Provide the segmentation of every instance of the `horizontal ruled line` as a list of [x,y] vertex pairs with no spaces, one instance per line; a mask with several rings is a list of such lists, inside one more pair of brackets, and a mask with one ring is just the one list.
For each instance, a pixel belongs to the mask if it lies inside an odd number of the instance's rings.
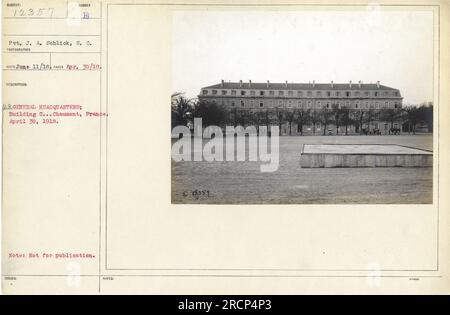
[[59,53],[64,54],[99,54],[102,52],[64,52],[50,51],[40,52],[22,51],[5,51],[2,53],[25,53],[23,54],[31,53],[40,54],[38,53],[46,54],[50,53],[55,54]]
[[80,37],[78,36],[95,37],[100,37],[100,35],[94,34],[85,34],[87,35],[81,34],[66,34],[68,35],[62,34],[4,34],[1,36],[63,36],[67,37],[69,36],[73,36]]
[[41,20],[45,20],[49,19],[50,20],[55,19],[74,20],[86,20],[84,21],[91,20],[99,20],[102,18],[98,17],[91,17],[87,19],[87,18],[68,17],[2,17],[5,19],[17,19],[19,20],[24,19],[22,20],[30,19]]
[[88,70],[80,69],[72,69],[74,70],[68,69],[2,69],[2,71],[72,71],[70,72],[79,71],[87,71],[91,72],[96,71],[100,71],[101,69]]

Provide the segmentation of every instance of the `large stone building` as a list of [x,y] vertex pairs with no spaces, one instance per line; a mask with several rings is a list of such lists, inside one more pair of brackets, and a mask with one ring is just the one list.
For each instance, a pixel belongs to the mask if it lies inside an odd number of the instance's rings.
[[[205,100],[222,105],[230,111],[246,109],[253,112],[270,109],[284,109],[288,110],[301,109],[308,109],[318,111],[327,108],[346,107],[354,110],[352,112],[365,111],[379,112],[383,109],[389,108],[394,109],[401,108],[403,99],[398,89],[382,85],[379,81],[375,84],[366,84],[361,82],[337,83],[317,83],[313,81],[309,83],[273,83],[268,81],[264,83],[248,82],[227,82],[223,81],[220,83],[202,88],[198,97],[200,101]],[[378,130],[383,134],[389,133],[392,123],[376,120],[365,125],[365,130]],[[313,126],[309,125],[303,128],[305,133],[312,133]],[[323,127],[319,122],[315,127],[317,132],[323,131]],[[352,133],[359,132],[357,127],[351,126],[349,132]],[[394,128],[400,128],[400,122],[394,122]],[[287,133],[285,125],[282,132]],[[296,134],[300,130],[294,128]]]

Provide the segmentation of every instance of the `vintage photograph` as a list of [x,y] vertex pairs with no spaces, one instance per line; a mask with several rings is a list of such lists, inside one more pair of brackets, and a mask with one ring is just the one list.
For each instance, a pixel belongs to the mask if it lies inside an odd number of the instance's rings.
[[172,203],[183,204],[431,204],[433,200],[433,124],[434,63],[433,16],[431,11],[409,10],[395,10],[375,5],[349,10],[288,10],[252,9],[235,11],[223,9],[174,11],[172,25],[171,170]]

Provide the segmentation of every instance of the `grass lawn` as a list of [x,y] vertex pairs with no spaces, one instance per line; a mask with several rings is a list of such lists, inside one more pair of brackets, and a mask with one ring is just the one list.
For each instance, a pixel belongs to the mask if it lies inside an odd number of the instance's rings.
[[[352,144],[396,144],[432,150],[432,135],[402,135],[396,136],[280,136],[279,169],[271,173],[260,173],[261,162],[238,162],[234,161],[214,162],[176,162],[172,161],[172,203],[251,204],[342,204],[346,203],[373,204],[403,204],[432,203],[432,168],[300,168],[300,152],[303,144],[345,143]],[[195,191],[209,191],[197,197]]]

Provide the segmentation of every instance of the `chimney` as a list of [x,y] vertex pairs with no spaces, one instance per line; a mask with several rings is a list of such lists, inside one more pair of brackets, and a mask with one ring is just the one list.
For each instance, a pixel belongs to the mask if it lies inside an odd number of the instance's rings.
[[251,85],[252,81],[250,79],[249,81],[249,88],[251,88]]
[[285,87],[288,88],[288,81],[286,79],[285,83]]
[[221,80],[221,86],[224,87],[224,80]]
[[360,81],[362,80],[358,81],[358,85],[360,89],[361,87],[362,81]]
[[331,88],[335,87],[334,86],[333,81],[331,81]]
[[315,86],[315,80],[313,80],[313,89]]
[[267,88],[269,88],[270,84],[268,79],[266,84]]
[[380,88],[380,81],[377,81],[376,85],[377,83],[377,88]]
[[352,86],[352,81],[350,79],[349,84],[350,89]]
[[239,87],[242,87],[242,80],[240,80],[239,83]]

